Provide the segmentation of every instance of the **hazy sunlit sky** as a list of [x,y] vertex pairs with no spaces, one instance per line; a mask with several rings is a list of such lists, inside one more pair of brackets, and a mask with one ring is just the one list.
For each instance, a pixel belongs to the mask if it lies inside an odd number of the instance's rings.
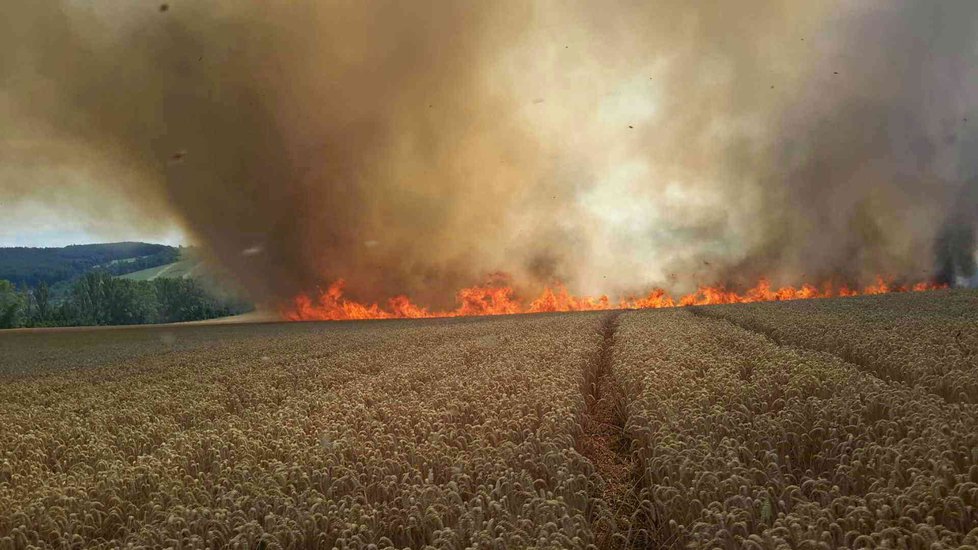
[[161,238],[151,235],[143,236],[130,234],[114,236],[103,236],[76,229],[53,229],[10,232],[6,230],[0,233],[0,247],[60,247],[75,244],[85,244],[124,241],[137,241],[167,244],[174,246],[188,244],[180,235],[176,234],[168,238]]
[[139,241],[173,245],[174,246],[191,244],[182,231],[176,226],[160,232],[147,233],[141,230],[124,227],[119,227],[115,224],[99,227],[98,223],[83,218],[70,210],[40,208],[35,205],[19,204],[11,205],[0,202],[0,217],[5,221],[0,226],[0,247],[60,247],[73,244],[84,244],[125,241]]

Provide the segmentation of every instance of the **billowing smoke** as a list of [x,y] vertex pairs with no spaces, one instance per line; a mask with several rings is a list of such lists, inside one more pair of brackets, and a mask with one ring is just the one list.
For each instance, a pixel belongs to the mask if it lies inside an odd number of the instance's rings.
[[528,286],[561,279],[576,292],[632,293],[656,284],[679,290],[697,283],[746,283],[763,274],[785,284],[833,278],[857,283],[880,273],[914,280],[967,278],[974,267],[976,140],[978,71],[973,65],[978,7],[971,2],[886,1],[805,3],[787,7],[780,1],[539,2],[140,2],[47,0],[9,7],[0,29],[0,200],[5,208],[44,202],[110,227],[180,225],[260,301],[274,303],[342,276],[357,298],[376,299],[404,292],[433,307],[450,304],[454,289],[479,282],[490,272],[506,271]]
[[[978,173],[974,158],[975,124],[967,119],[978,101],[978,74],[968,60],[978,46],[975,24],[978,6],[969,2],[906,2],[862,3],[829,19],[816,38],[821,54],[805,69],[812,72],[788,107],[781,112],[763,171],[747,171],[765,197],[761,214],[768,222],[758,226],[769,232],[733,271],[744,274],[741,267],[775,265],[821,279],[826,277],[863,278],[874,272],[920,280],[933,276],[936,261],[939,277],[953,283],[943,256],[951,254],[956,277],[972,275],[975,250],[973,237],[977,195],[967,189]],[[942,244],[932,248],[936,234]]]

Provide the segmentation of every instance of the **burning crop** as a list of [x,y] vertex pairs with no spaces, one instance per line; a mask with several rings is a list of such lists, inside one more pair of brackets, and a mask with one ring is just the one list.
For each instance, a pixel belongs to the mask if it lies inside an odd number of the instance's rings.
[[414,303],[408,296],[400,295],[390,298],[385,307],[375,303],[364,303],[344,297],[346,281],[340,278],[314,295],[301,294],[280,311],[282,318],[294,321],[453,317],[531,313],[608,310],[613,309],[651,309],[705,305],[747,303],[885,294],[893,292],[915,292],[947,288],[944,284],[929,282],[902,284],[878,276],[874,283],[861,288],[832,284],[773,287],[769,281],[763,278],[753,287],[741,292],[729,290],[724,286],[700,286],[696,291],[675,298],[663,289],[656,287],[643,296],[621,298],[615,302],[605,295],[594,297],[573,295],[562,283],[545,287],[536,298],[526,301],[518,298],[509,278],[504,275],[495,275],[489,283],[460,289],[456,295],[458,307],[451,310],[432,310]]

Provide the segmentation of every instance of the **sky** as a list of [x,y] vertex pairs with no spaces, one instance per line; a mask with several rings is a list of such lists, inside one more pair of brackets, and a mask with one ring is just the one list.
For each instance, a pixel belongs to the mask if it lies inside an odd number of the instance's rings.
[[31,202],[12,203],[0,201],[0,219],[4,220],[0,227],[0,247],[61,247],[69,245],[127,241],[148,242],[175,246],[192,244],[180,227],[174,224],[150,231],[126,224],[102,223],[68,206],[51,207]]
[[39,230],[32,228],[28,231],[8,232],[0,232],[0,247],[62,247],[77,244],[89,244],[124,241],[131,241],[148,242],[173,246],[187,245],[185,238],[178,232],[168,236],[150,235],[142,235],[129,233],[114,235],[103,235],[90,233],[82,229],[67,229],[55,228]]

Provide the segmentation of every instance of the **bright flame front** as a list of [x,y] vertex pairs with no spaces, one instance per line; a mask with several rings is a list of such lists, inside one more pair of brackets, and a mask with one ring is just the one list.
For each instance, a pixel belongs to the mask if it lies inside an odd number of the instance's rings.
[[619,309],[639,309],[806,299],[881,294],[897,292],[936,290],[947,286],[927,282],[905,285],[896,284],[878,276],[876,282],[861,289],[827,283],[817,287],[811,284],[774,288],[767,279],[762,278],[755,286],[741,293],[728,290],[721,286],[701,286],[695,292],[675,298],[661,288],[654,288],[642,297],[626,297],[615,302],[603,295],[595,298],[574,296],[561,284],[545,288],[537,298],[528,302],[518,299],[513,287],[503,282],[496,282],[460,289],[456,295],[458,306],[453,310],[433,311],[413,303],[404,295],[389,298],[385,308],[377,304],[364,304],[343,297],[344,280],[338,279],[314,297],[304,294],[295,297],[292,304],[281,312],[283,319],[297,321],[451,317]]

